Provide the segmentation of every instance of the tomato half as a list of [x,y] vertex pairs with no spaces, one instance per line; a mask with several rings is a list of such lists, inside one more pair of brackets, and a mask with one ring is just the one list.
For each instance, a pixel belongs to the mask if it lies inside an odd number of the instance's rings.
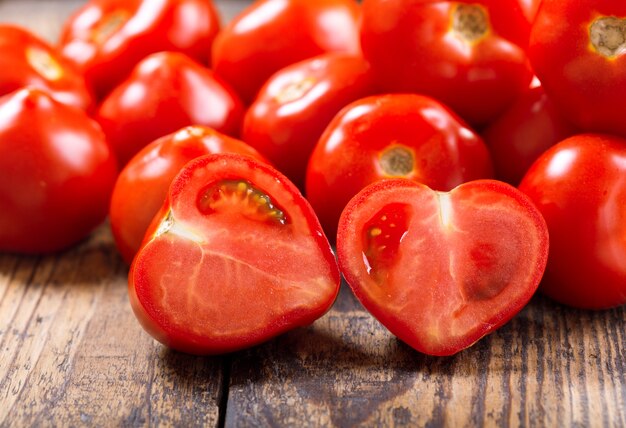
[[116,244],[124,259],[129,265],[139,248],[147,229],[164,202],[171,182],[185,164],[191,160],[203,155],[219,153],[236,153],[264,160],[257,151],[243,142],[227,136],[212,129],[200,126],[190,126],[163,137],[151,143],[134,156],[121,172],[116,182],[111,201],[109,214],[111,227]]
[[126,78],[137,63],[150,54],[162,51],[179,51],[205,64],[210,55],[212,43],[220,27],[219,18],[211,0],[90,0],[71,16],[63,26],[60,42],[60,50],[64,57],[75,64],[81,70],[89,84],[93,86],[99,98],[102,98]]
[[546,91],[570,121],[584,131],[604,132],[616,134],[626,137],[626,124],[622,108],[626,96],[626,2],[610,0],[563,0],[544,2],[538,13],[532,29],[529,50],[529,55],[534,69]]
[[349,200],[368,184],[387,178],[401,177],[418,181],[438,190],[449,190],[463,182],[481,178],[490,178],[493,173],[489,153],[481,138],[450,110],[434,99],[414,94],[392,94],[369,97],[354,102],[343,109],[330,123],[312,153],[307,170],[306,193],[328,235],[334,237],[340,214]]
[[451,107],[458,114],[473,125],[483,125],[493,119],[528,87],[532,75],[525,52],[528,40],[529,25],[521,10],[518,0],[428,0],[365,0],[363,4],[362,47],[365,58],[370,61],[379,84],[389,92],[413,92],[431,96]]
[[360,9],[356,0],[261,0],[251,5],[226,26],[215,39],[212,63],[216,72],[232,85],[246,103],[251,103],[257,92],[268,78],[275,72],[288,65],[327,52],[359,53],[359,31]]
[[121,165],[125,164],[140,150],[153,140],[190,125],[204,125],[229,135],[238,135],[244,111],[242,103],[232,89],[211,71],[182,54],[171,52],[163,52],[149,56],[139,63],[129,78],[114,90],[101,104],[96,117],[106,134]]
[[90,110],[94,102],[82,76],[46,42],[25,29],[12,25],[0,24],[0,96],[28,86],[35,87],[48,93],[60,102],[86,110]]
[[626,304],[626,180],[626,140],[610,136],[586,134],[571,137],[552,147],[535,162],[522,181],[519,188],[531,198],[545,217],[550,233],[550,255],[545,276],[540,288],[543,293],[558,301],[578,308],[601,309]]
[[361,58],[344,54],[330,53],[302,61],[287,67],[274,74],[260,91],[256,99],[245,115],[242,133],[242,139],[268,157],[276,167],[301,188],[304,188],[307,163],[313,149],[327,125],[338,112],[349,103],[372,94],[374,90],[369,65]]
[[42,91],[35,89],[23,89],[0,98],[0,213],[0,251],[7,251],[32,254],[52,252],[67,248],[84,238],[105,219],[108,209],[108,203],[117,173],[114,157],[99,126],[82,110],[58,102]]
[[537,288],[546,264],[548,253],[548,231],[544,220],[528,198],[512,186],[493,180],[480,180],[463,184],[449,192],[437,192],[420,183],[398,179],[379,182],[369,186],[351,200],[341,217],[337,243],[339,264],[348,283],[365,308],[395,335],[418,351],[433,355],[450,355],[468,347],[512,318],[529,300]]
[[335,259],[313,211],[294,185],[272,167],[248,157],[230,154],[202,156],[186,165],[171,185],[166,202],[147,233],[145,242],[134,260],[129,276],[129,289],[132,306],[143,327],[159,341],[175,349],[196,354],[223,353],[254,345],[296,327],[309,324],[322,315],[330,308],[339,290],[340,276]]

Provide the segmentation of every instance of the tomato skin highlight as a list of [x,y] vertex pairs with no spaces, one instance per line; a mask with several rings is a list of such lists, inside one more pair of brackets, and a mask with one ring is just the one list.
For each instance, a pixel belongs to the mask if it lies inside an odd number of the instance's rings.
[[244,111],[242,103],[231,88],[211,71],[182,54],[173,52],[161,52],[147,57],[137,65],[130,77],[114,90],[100,105],[96,118],[103,128],[120,164],[124,165],[140,150],[152,141],[186,126],[195,125],[207,126],[225,134],[235,136],[239,134]]
[[535,162],[518,187],[531,198],[545,217],[550,233],[551,249],[547,269],[540,288],[542,293],[559,302],[573,307],[587,309],[603,309],[626,304],[626,243],[625,237],[626,211],[626,186],[624,179],[626,172],[626,140],[614,136],[590,134],[572,136],[552,147]]
[[[289,180],[273,168],[249,157],[234,154],[205,155],[189,162],[171,183],[166,202],[150,226],[143,244],[132,265],[129,275],[129,291],[132,307],[140,322],[151,335],[169,347],[193,354],[220,354],[252,346],[296,327],[307,325],[324,314],[333,303],[339,290],[340,276],[335,258],[311,207]],[[205,210],[198,202],[208,189],[220,188],[221,184],[230,190],[220,196],[221,202],[216,210]],[[272,215],[257,196],[265,193],[272,206],[280,208],[286,222],[268,221]]]
[[437,190],[449,190],[465,181],[482,178],[490,178],[493,174],[490,156],[481,138],[448,108],[431,98],[414,94],[390,94],[369,97],[353,102],[340,111],[327,127],[312,153],[307,169],[306,186],[306,195],[329,236],[335,236],[339,217],[349,200],[367,185],[382,179],[402,177],[422,182]]
[[109,213],[111,228],[118,249],[127,263],[131,263],[142,242],[147,229],[166,198],[167,192],[173,179],[187,162],[200,156],[216,153],[236,153],[253,157],[265,161],[257,151],[243,142],[227,136],[207,127],[197,126],[190,126],[160,138],[149,144],[133,157],[120,173],[115,185],[111,201]]
[[[392,333],[418,351],[437,356],[452,355],[470,346],[482,337],[503,325],[525,306],[537,288],[546,265],[548,254],[548,230],[540,213],[526,196],[510,185],[495,180],[478,180],[462,184],[449,192],[435,192],[423,184],[403,179],[392,179],[378,182],[367,187],[352,199],[342,214],[337,241],[337,252],[340,268],[355,295],[367,310]],[[371,232],[370,228],[375,222],[382,237],[398,225],[391,222],[390,211],[400,206],[408,222],[395,248],[380,261],[367,259],[361,237]]]
[[211,0],[90,0],[74,13],[64,24],[60,38],[59,49],[63,56],[81,71],[100,99],[104,98],[108,93],[128,76],[136,64],[149,55],[161,51],[175,51],[180,52],[202,63],[206,63],[210,55],[212,43],[220,28],[219,16]]
[[60,103],[38,89],[26,88],[0,98],[0,169],[2,176],[0,185],[0,250],[26,254],[38,254],[55,252],[68,248],[86,237],[97,226],[104,221],[108,210],[108,201],[116,178],[117,170],[114,156],[99,126],[80,109]]

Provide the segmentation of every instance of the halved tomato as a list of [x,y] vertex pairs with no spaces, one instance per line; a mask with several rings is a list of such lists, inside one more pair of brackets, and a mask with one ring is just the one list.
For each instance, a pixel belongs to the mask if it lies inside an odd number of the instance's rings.
[[309,324],[324,314],[331,306],[339,290],[340,276],[331,248],[312,209],[294,185],[272,167],[247,157],[231,154],[203,156],[187,164],[171,185],[167,200],[148,231],[143,245],[134,260],[129,276],[129,289],[132,306],[143,327],[159,341],[175,349],[194,354],[211,354],[229,352],[256,344],[293,328]]
[[494,180],[480,180],[462,184],[449,192],[437,192],[422,184],[403,178],[374,183],[366,188],[350,201],[340,220],[337,245],[339,264],[346,279],[357,297],[368,310],[395,335],[420,352],[435,355],[451,355],[470,346],[482,337],[503,325],[525,306],[537,288],[545,268],[548,254],[548,231],[542,216],[526,196],[510,185]]

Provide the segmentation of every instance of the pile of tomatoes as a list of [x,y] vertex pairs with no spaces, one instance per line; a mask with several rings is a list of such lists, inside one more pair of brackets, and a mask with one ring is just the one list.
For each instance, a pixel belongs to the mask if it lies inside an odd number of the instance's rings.
[[117,247],[130,266],[129,293],[133,310],[146,330],[164,344],[193,354],[225,353],[250,346],[322,317],[336,299],[342,273],[360,302],[391,332],[421,352],[437,355],[455,354],[508,321],[529,301],[537,288],[560,303],[597,310],[626,303],[626,139],[626,120],[622,117],[626,98],[626,3],[609,0],[502,0],[257,0],[225,27],[210,0],[91,0],[67,20],[55,47],[20,27],[0,23],[0,251],[34,254],[60,251],[80,242],[108,216]]

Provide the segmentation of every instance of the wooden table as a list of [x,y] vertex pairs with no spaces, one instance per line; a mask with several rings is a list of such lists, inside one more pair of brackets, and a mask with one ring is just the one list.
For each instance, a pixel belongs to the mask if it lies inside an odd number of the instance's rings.
[[[297,329],[263,345],[227,356],[207,358],[194,357],[167,350],[144,333],[130,310],[126,289],[127,270],[117,253],[106,223],[87,242],[65,253],[47,257],[0,256],[0,426],[329,426],[626,426],[626,307],[596,313],[569,309],[538,297],[507,325],[455,357],[435,358],[419,354],[393,337],[359,306],[345,285],[332,311],[308,328]],[[21,22],[53,41],[64,17],[77,6],[77,1],[0,1],[0,21]],[[229,1],[219,4],[227,20],[246,2]]]

